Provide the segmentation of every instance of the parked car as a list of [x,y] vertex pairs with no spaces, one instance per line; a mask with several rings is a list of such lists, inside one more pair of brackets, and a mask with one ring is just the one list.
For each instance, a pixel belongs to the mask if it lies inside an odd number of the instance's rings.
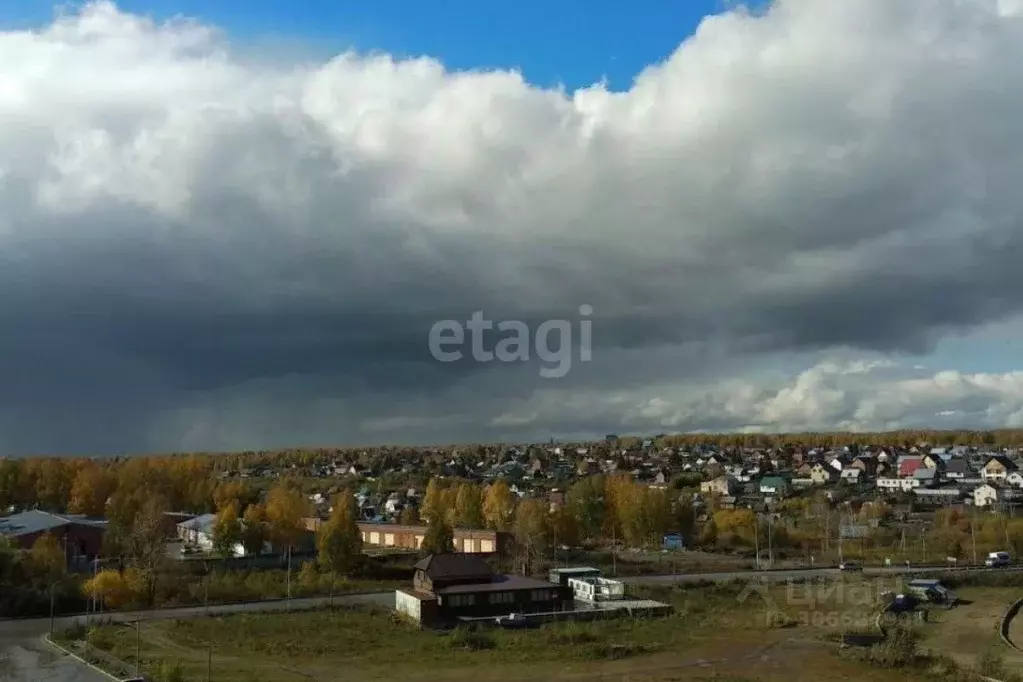
[[861,571],[862,567],[859,563],[855,562],[841,562],[838,568],[842,571]]
[[498,626],[506,628],[524,628],[529,627],[530,623],[528,619],[522,614],[513,613],[506,616],[500,616],[495,618],[495,622]]

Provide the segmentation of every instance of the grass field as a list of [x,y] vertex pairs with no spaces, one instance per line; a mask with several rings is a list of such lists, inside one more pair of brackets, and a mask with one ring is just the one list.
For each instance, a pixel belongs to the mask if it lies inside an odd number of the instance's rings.
[[[648,682],[690,681],[743,682],[815,682],[837,680],[872,682],[882,674],[868,664],[840,657],[828,636],[838,631],[870,629],[882,585],[853,579],[834,585],[791,586],[779,585],[748,590],[741,584],[652,589],[641,595],[669,601],[676,607],[675,615],[658,619],[556,624],[535,630],[439,633],[425,632],[394,620],[387,610],[360,607],[287,614],[244,614],[179,621],[155,621],[141,625],[142,666],[158,680],[205,681],[208,667],[217,682],[281,682],[402,679],[411,682],[442,680],[483,682],[573,680]],[[126,661],[135,658],[135,628],[109,625],[93,632],[93,642]],[[924,680],[923,673],[884,670],[883,678],[894,682]],[[955,637],[955,631],[938,622],[935,637]],[[993,592],[987,599],[993,604],[997,598]]]

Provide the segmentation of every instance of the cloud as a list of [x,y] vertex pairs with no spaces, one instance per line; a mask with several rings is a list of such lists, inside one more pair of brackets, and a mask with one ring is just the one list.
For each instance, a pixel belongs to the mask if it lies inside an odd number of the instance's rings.
[[[926,353],[940,337],[1020,313],[1023,196],[1014,185],[1023,170],[1023,22],[1005,1],[781,0],[757,16],[737,10],[710,17],[663,62],[649,66],[624,93],[597,85],[572,92],[534,87],[513,71],[450,72],[430,57],[400,61],[387,55],[345,53],[325,63],[277,63],[242,56],[216,28],[182,20],[160,24],[97,2],[34,31],[0,32],[0,311],[9,331],[0,337],[0,412],[5,450],[70,451],[255,446],[319,439],[384,439],[410,425],[441,440],[506,433],[542,419],[545,413],[513,406],[550,387],[530,368],[435,363],[426,343],[431,323],[484,310],[492,320],[571,318],[583,303],[594,307],[594,362],[577,366],[559,389],[590,397],[573,404],[583,412],[656,381],[698,385],[708,376],[789,355],[852,349],[868,354]],[[845,394],[827,373],[805,375],[762,405],[754,392],[632,407],[637,424],[664,419],[695,428],[803,423],[831,426],[889,419],[900,407],[881,400],[848,415]],[[601,433],[621,406],[580,419]],[[996,389],[975,387],[956,394],[968,402]],[[1017,419],[1012,411],[984,419]]]

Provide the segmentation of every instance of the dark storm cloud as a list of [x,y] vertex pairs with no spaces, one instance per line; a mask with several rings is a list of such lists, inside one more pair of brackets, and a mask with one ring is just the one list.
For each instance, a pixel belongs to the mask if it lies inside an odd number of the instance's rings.
[[[533,88],[513,73],[451,73],[434,61],[345,55],[319,66],[272,65],[236,60],[208,29],[194,24],[158,26],[100,3],[33,33],[0,33],[6,71],[0,76],[0,350],[0,409],[7,448],[79,451],[276,444],[442,432],[451,440],[537,427],[604,431],[608,422],[622,422],[651,383],[700,383],[715,372],[785,353],[847,348],[895,353],[927,351],[940,336],[1020,313],[1023,198],[1014,181],[1023,174],[1023,23],[993,1],[919,3],[911,0],[781,0],[760,17],[731,12],[709,20],[664,63],[650,67],[625,94],[594,88],[569,93]],[[483,311],[490,320],[577,321],[580,305],[593,306],[594,362],[577,364],[558,385],[564,404],[545,403],[555,389],[531,367],[434,362],[427,343],[432,323]],[[735,397],[640,409],[637,423],[703,428],[798,418],[762,407],[771,394],[746,385]],[[851,403],[827,416],[836,425],[853,419]],[[530,419],[529,404],[543,404],[545,415]],[[809,422],[820,416],[800,402]]]

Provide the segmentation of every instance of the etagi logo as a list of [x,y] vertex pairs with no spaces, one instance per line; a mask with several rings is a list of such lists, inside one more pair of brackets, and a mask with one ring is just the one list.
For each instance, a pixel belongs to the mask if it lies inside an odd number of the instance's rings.
[[[467,329],[471,343],[471,358],[477,362],[528,362],[533,354],[548,365],[540,368],[540,376],[544,378],[562,378],[570,371],[573,363],[573,323],[567,320],[548,320],[541,323],[533,332],[525,322],[514,320],[496,322],[496,331],[504,335],[490,351],[484,347],[484,334],[494,332],[495,323],[485,318],[483,311],[476,311],[468,321],[444,320],[436,322],[431,328],[429,336],[430,353],[436,361],[448,363],[459,361],[464,357],[463,351],[455,348],[464,346]],[[579,360],[586,363],[592,359],[592,320],[580,319],[579,324]],[[579,316],[586,319],[593,314],[591,305],[580,305]],[[555,337],[556,344],[553,348],[551,336]]]

